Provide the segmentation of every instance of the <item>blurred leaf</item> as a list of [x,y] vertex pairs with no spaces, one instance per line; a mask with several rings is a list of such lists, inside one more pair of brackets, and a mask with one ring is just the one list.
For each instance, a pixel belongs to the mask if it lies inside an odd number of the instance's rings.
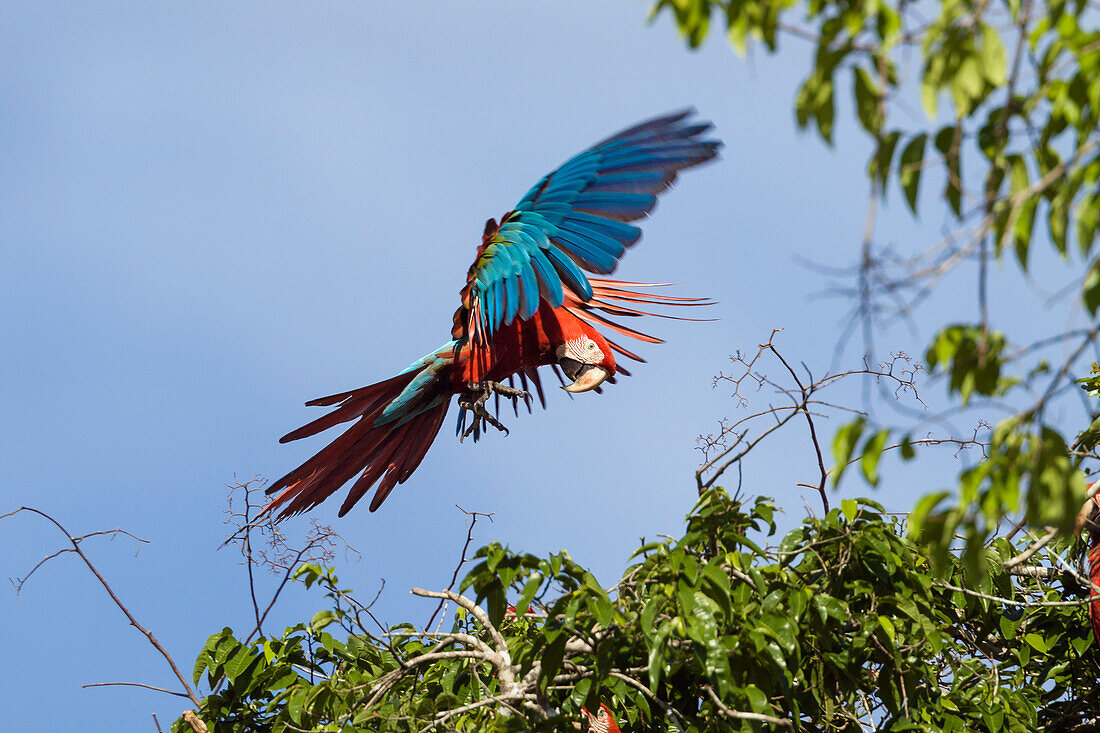
[[902,152],[898,169],[899,181],[910,209],[914,213],[916,213],[919,184],[923,165],[924,151],[928,136],[924,132],[913,137]]
[[1094,260],[1087,271],[1082,288],[1082,296],[1084,304],[1091,315],[1095,316],[1100,303],[1100,260]]
[[879,107],[881,91],[869,72],[865,68],[857,66],[853,70],[853,92],[855,97],[858,119],[866,131],[877,136],[884,122]]
[[861,469],[866,480],[873,486],[877,486],[879,482],[878,465],[889,434],[889,430],[881,429],[875,433],[865,442],[861,459]]
[[836,462],[833,471],[834,486],[839,485],[840,480],[850,461],[855,448],[866,424],[866,418],[859,417],[838,430],[833,440],[833,454]]
[[982,33],[981,56],[983,74],[990,84],[998,86],[1007,83],[1006,70],[1007,63],[1005,51],[999,35],[993,27],[983,23],[981,29]]

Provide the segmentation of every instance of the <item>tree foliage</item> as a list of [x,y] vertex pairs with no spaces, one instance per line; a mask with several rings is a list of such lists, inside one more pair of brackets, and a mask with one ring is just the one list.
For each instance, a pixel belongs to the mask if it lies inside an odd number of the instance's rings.
[[[1037,245],[1046,241],[1052,254],[1068,263],[1066,293],[1074,293],[1091,320],[1100,304],[1100,261],[1093,249],[1100,210],[1100,11],[1090,2],[951,0],[923,4],[857,0],[771,3],[760,0],[658,0],[652,14],[669,11],[690,46],[702,44],[716,16],[724,23],[730,42],[742,54],[755,41],[771,54],[780,52],[781,40],[814,45],[811,69],[794,98],[797,125],[811,127],[831,146],[838,105],[847,104],[872,147],[867,169],[870,188],[867,225],[856,282],[860,315],[870,323],[880,316],[909,316],[955,269],[973,267],[977,310],[972,321],[936,325],[923,361],[933,378],[945,381],[952,404],[939,418],[979,406],[1010,413],[974,433],[986,448],[985,458],[960,474],[957,489],[925,495],[911,520],[911,529],[942,559],[961,532],[972,567],[982,567],[981,555],[1003,517],[1016,515],[1025,524],[1069,530],[1086,491],[1082,469],[1094,455],[1073,441],[1097,417],[1095,403],[1086,403],[1081,426],[1051,422],[1052,403],[1069,391],[1099,333],[1095,323],[1084,329],[1047,330],[1036,343],[1023,343],[990,312],[991,262],[1009,258],[1026,274],[1034,265]],[[874,243],[875,200],[886,201],[894,191],[914,213],[945,214],[947,238],[902,258]],[[856,450],[874,453],[885,444],[884,431],[905,440],[914,425],[877,425],[860,447],[853,444],[838,452],[839,467]],[[837,433],[840,437],[864,430],[863,417]],[[1054,367],[1046,356],[1060,351],[1067,355]],[[938,182],[938,202],[926,189]]]
[[[1076,724],[1100,706],[1100,655],[1086,620],[1087,593],[1071,570],[1004,564],[1025,548],[1004,537],[989,547],[989,565],[978,577],[952,554],[940,573],[932,573],[933,557],[907,537],[901,522],[870,500],[847,500],[820,519],[808,518],[781,538],[775,536],[774,507],[765,498],[743,503],[714,488],[706,492],[689,515],[683,537],[642,544],[618,584],[606,590],[565,552],[539,558],[494,544],[480,549],[458,593],[413,590],[419,595],[450,598],[458,608],[451,629],[435,633],[405,624],[382,630],[331,569],[307,563],[296,572],[302,583],[323,590],[330,606],[280,636],[241,643],[228,628],[210,637],[195,666],[195,682],[225,686],[205,699],[200,714],[212,731],[267,731],[562,730],[581,720],[580,708],[608,704],[627,730],[729,731],[774,728],[806,730],[1032,730]],[[174,730],[191,730],[181,718]]]

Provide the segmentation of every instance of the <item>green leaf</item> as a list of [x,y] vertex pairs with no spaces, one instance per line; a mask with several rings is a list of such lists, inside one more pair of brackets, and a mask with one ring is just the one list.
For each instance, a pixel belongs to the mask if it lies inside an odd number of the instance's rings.
[[315,564],[311,563],[304,563],[296,568],[291,578],[303,582],[308,589],[321,578],[324,574],[321,568]]
[[668,639],[671,633],[672,627],[671,622],[664,622],[658,629],[654,637],[649,643],[648,662],[647,666],[650,689],[656,689],[659,684],[665,665],[665,655]]
[[308,687],[300,687],[292,692],[288,698],[286,704],[286,711],[292,722],[298,725],[302,725],[302,709],[310,691]]
[[234,682],[248,667],[257,658],[248,647],[242,646],[237,652],[227,659],[223,666],[223,673],[230,682]]
[[994,731],[1004,730],[1004,724],[1005,712],[1003,708],[1000,708],[995,711],[983,714],[983,720],[986,724],[987,730]]
[[883,42],[884,51],[887,50],[897,43],[901,36],[901,17],[899,13],[887,3],[880,3],[878,7],[878,15],[876,19],[877,31]]
[[987,81],[994,86],[999,86],[1007,83],[1006,72],[1007,61],[1005,50],[998,33],[993,27],[987,24],[982,24],[981,64],[983,73]]
[[833,470],[834,486],[839,485],[840,480],[850,461],[855,447],[866,425],[866,418],[859,417],[838,430],[833,440],[833,453],[836,464]]
[[860,464],[864,476],[871,485],[877,487],[879,482],[878,465],[890,431],[886,429],[880,429],[865,442]]
[[879,625],[887,635],[891,643],[895,642],[896,631],[893,622],[887,617],[879,614],[878,619]]
[[916,452],[911,435],[907,434],[902,440],[900,449],[900,453],[903,460],[907,461],[911,460],[916,456]]
[[1091,249],[1100,223],[1100,195],[1089,197],[1083,197],[1076,208],[1075,214],[1077,230],[1076,235],[1079,249],[1083,257],[1087,256]]
[[928,137],[924,132],[912,138],[903,150],[901,156],[898,169],[899,182],[910,210],[915,214],[925,148]]
[[319,631],[323,629],[327,626],[337,621],[338,617],[332,610],[322,610],[314,615],[310,623],[311,628],[315,631]]
[[545,683],[552,679],[557,673],[561,665],[565,652],[565,645],[569,638],[567,634],[561,633],[550,643],[545,645],[542,650],[541,659],[542,664],[540,672],[540,683]]
[[870,161],[868,172],[869,177],[878,189],[881,196],[885,194],[895,148],[901,135],[900,131],[895,130],[881,137],[878,142],[875,152]]
[[503,618],[507,608],[506,590],[502,583],[496,582],[487,587],[486,598],[487,613],[491,623],[495,626],[499,626]]
[[747,49],[747,38],[749,30],[749,23],[747,14],[743,13],[735,15],[735,4],[731,3],[728,10],[727,26],[728,30],[727,36],[729,41],[739,56],[744,57]]
[[752,712],[759,714],[766,714],[772,712],[768,700],[767,695],[755,685],[749,684],[744,687],[744,692],[749,701]]
[[959,129],[949,125],[942,128],[938,131],[934,139],[934,144],[943,156],[947,169],[947,179],[945,185],[944,196],[956,217],[961,216],[961,207],[962,195],[961,184],[962,180],[961,165],[961,145],[958,139]]
[[1023,269],[1027,270],[1029,248],[1034,229],[1035,214],[1038,202],[1036,198],[1031,197],[1022,204],[1013,233],[1015,238],[1015,250],[1019,261]]
[[520,596],[515,605],[517,618],[521,618],[527,611],[531,601],[541,586],[544,579],[541,574],[536,573],[531,576],[522,589]]
[[858,512],[858,503],[853,499],[844,499],[841,503],[842,512],[848,520],[850,522],[854,520]]
[[1045,654],[1048,650],[1047,643],[1043,637],[1036,633],[1028,633],[1024,635],[1024,641],[1037,651]]
[[821,83],[817,97],[815,116],[819,133],[827,144],[832,145],[832,140],[833,123],[835,116],[834,86],[831,78],[826,78]]
[[937,104],[942,72],[943,58],[937,55],[929,56],[921,77],[920,90],[921,103],[928,117],[934,119],[937,113]]
[[985,88],[985,83],[981,66],[977,57],[972,55],[964,57],[958,68],[952,81],[952,89],[956,106],[959,111],[960,116],[967,116],[980,99]]
[[1003,251],[1009,242],[1013,243],[1017,258],[1022,268],[1026,271],[1028,264],[1028,253],[1034,220],[1035,198],[1026,196],[1029,185],[1029,176],[1026,162],[1021,155],[1012,155],[1007,157],[1010,198],[1008,206],[1003,209],[998,218],[1003,217],[1003,222],[997,225],[999,234],[996,247],[998,255]]
[[768,614],[763,617],[763,622],[775,637],[781,649],[789,656],[794,657],[798,647],[797,628],[791,619],[786,616],[780,616],[772,614]]
[[1063,257],[1067,256],[1067,234],[1069,219],[1069,208],[1067,196],[1059,194],[1051,201],[1048,210],[1048,222],[1050,236],[1057,250]]
[[193,681],[196,685],[198,684],[203,672],[207,669],[211,661],[210,653],[205,648],[198,656],[195,663],[193,673]]
[[833,596],[822,594],[813,595],[813,604],[817,610],[822,624],[828,617],[841,622],[845,622],[850,619],[850,614],[845,603]]
[[922,532],[925,518],[941,503],[950,496],[950,492],[945,491],[929,493],[922,497],[918,502],[911,513],[909,519],[909,529],[911,536],[919,537]]
[[570,696],[570,701],[577,707],[583,705],[591,688],[592,682],[592,678],[582,678],[575,684]]
[[883,124],[883,120],[880,108],[880,102],[882,91],[867,69],[858,66],[853,68],[853,89],[859,121],[866,131],[877,136]]
[[1095,316],[1098,308],[1100,308],[1100,259],[1093,261],[1086,274],[1082,288],[1082,298],[1085,306],[1091,315]]

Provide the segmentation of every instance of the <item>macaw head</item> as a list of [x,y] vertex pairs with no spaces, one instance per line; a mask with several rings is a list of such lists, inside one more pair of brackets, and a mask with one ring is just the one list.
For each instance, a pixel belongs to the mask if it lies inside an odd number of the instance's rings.
[[[1100,493],[1088,498],[1078,514],[1076,522],[1076,532],[1079,536],[1083,530],[1087,530],[1092,533],[1094,542],[1100,542]],[[1094,487],[1096,483],[1088,485],[1090,489]]]
[[589,724],[589,730],[595,733],[621,733],[616,721],[609,709],[605,704],[601,704],[599,709],[595,715],[589,712],[586,708],[582,707],[582,712],[588,720]]
[[567,392],[578,393],[594,390],[616,371],[614,356],[610,345],[598,332],[584,324],[578,324],[583,326],[582,330],[556,347],[555,354],[558,365],[572,383],[563,387]]

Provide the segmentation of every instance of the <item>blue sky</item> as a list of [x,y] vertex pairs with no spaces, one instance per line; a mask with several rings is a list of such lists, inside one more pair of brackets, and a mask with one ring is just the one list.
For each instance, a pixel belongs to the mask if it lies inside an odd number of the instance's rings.
[[[665,17],[648,26],[643,2],[578,2],[129,4],[3,3],[0,7],[0,338],[2,511],[25,503],[52,513],[76,534],[120,526],[151,541],[137,553],[129,540],[89,541],[87,548],[120,595],[188,670],[205,637],[226,625],[245,630],[250,612],[243,569],[223,541],[226,482],[259,473],[275,479],[323,446],[323,438],[280,447],[276,438],[319,414],[302,406],[307,399],[384,379],[447,339],[452,314],[486,217],[500,217],[537,179],[574,153],[634,121],[691,104],[713,122],[726,145],[721,162],[686,174],[663,199],[618,273],[626,279],[679,282],[678,293],[714,297],[713,323],[648,323],[668,344],[643,348],[649,362],[602,396],[551,394],[549,410],[509,421],[512,433],[461,446],[446,427],[419,471],[374,515],[362,507],[336,522],[337,500],[318,510],[364,557],[340,566],[345,583],[366,593],[387,581],[377,609],[385,620],[426,620],[434,606],[407,596],[410,586],[446,587],[466,531],[456,505],[497,515],[476,536],[540,553],[565,548],[611,583],[640,536],[677,532],[694,499],[695,437],[737,410],[727,391],[710,385],[732,352],[759,344],[777,327],[787,354],[821,371],[828,367],[848,303],[809,297],[827,284],[796,258],[840,265],[854,261],[864,220],[866,145],[841,118],[837,153],[795,130],[791,102],[808,63],[806,49],[792,41],[783,57],[738,59],[720,37],[690,54]],[[80,689],[82,683],[125,680],[172,687],[169,670],[70,555],[45,565],[20,594],[0,593],[4,683],[0,688],[7,730],[153,730],[154,711],[165,727],[181,710],[181,700],[131,688]],[[746,490],[776,497],[792,523],[805,513],[799,482],[815,478],[815,464],[799,432],[764,446],[745,470]],[[17,577],[61,544],[44,522],[23,516],[0,523],[3,573]],[[901,243],[938,237],[940,218],[913,222],[895,200],[880,218],[880,236]],[[295,588],[273,615],[275,626],[312,615],[322,599]],[[893,509],[907,509],[919,488],[903,483],[875,495]],[[929,333],[898,330],[883,349],[918,352]]]

